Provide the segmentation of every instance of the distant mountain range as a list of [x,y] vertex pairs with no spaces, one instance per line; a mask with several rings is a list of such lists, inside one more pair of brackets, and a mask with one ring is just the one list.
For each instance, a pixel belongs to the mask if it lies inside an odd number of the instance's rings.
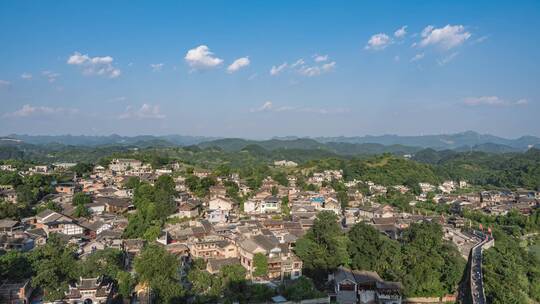
[[392,153],[401,155],[414,153],[422,149],[421,147],[415,147],[400,145],[384,145],[375,143],[348,143],[332,142],[322,143],[313,139],[306,138],[290,139],[275,139],[259,141],[234,138],[235,139],[222,139],[200,143],[198,146],[202,149],[216,147],[229,152],[239,151],[254,146],[259,146],[268,151],[283,150],[320,150],[341,155],[370,154]]
[[393,135],[370,136],[354,137],[318,137],[313,139],[323,143],[328,142],[363,143],[376,143],[386,145],[392,145],[396,144],[441,150],[444,149],[456,149],[464,147],[473,147],[488,144],[501,145],[521,150],[525,150],[536,145],[540,145],[540,138],[532,136],[523,136],[516,139],[509,139],[487,134],[482,134],[472,131],[467,131],[462,133],[434,135],[405,136]]
[[463,151],[479,151],[493,153],[522,152],[532,147],[540,147],[540,138],[532,136],[523,136],[516,139],[509,139],[487,134],[481,134],[471,131],[461,133],[434,135],[406,136],[392,135],[349,137],[317,137],[311,138],[289,137],[277,137],[267,140],[252,140],[237,138],[226,138],[171,135],[161,136],[143,135],[130,137],[117,135],[103,136],[74,136],[70,135],[54,136],[10,135],[6,137],[0,137],[0,144],[21,144],[46,145],[101,146],[116,145],[146,147],[155,146],[159,147],[170,146],[192,146],[196,145],[200,148],[217,148],[227,151],[239,151],[255,144],[269,151],[280,149],[321,150],[342,155],[391,153],[396,154],[413,154],[423,149]]
[[132,136],[134,137],[116,135],[102,136],[70,135],[60,135],[56,136],[42,135],[19,135],[14,134],[4,137],[0,137],[0,140],[17,139],[29,144],[43,145],[46,144],[56,144],[80,146],[122,145],[137,145],[141,143],[145,143],[153,142],[159,145],[173,145],[180,146],[195,145],[207,141],[216,139],[219,137],[201,137],[193,136],[171,135],[160,136],[146,135]]

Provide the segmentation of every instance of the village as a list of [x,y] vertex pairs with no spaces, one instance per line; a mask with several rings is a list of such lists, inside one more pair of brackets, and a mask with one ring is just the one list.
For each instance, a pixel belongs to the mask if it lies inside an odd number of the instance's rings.
[[[312,186],[307,191],[297,185],[297,174],[288,174],[286,183],[280,183],[268,175],[258,189],[252,189],[235,173],[217,177],[211,170],[189,168],[184,164],[175,162],[157,169],[136,159],[113,159],[108,166],[95,165],[88,176],[73,175],[72,181],[54,184],[54,192],[43,197],[40,204],[52,203],[60,208],[53,210],[45,208],[34,216],[18,220],[0,219],[0,251],[7,252],[15,250],[25,252],[44,245],[53,233],[77,247],[78,259],[84,259],[97,251],[112,248],[122,251],[125,270],[134,273],[133,262],[147,243],[155,243],[178,258],[178,271],[184,280],[194,260],[204,260],[208,274],[218,274],[226,265],[241,265],[246,271],[246,279],[255,284],[263,284],[275,288],[282,283],[303,277],[303,261],[294,252],[296,241],[307,233],[319,213],[328,212],[335,214],[343,231],[347,231],[356,223],[366,223],[391,239],[400,240],[403,231],[413,223],[436,222],[443,226],[444,239],[454,243],[464,258],[468,259],[470,250],[480,241],[471,231],[469,221],[461,215],[467,210],[476,211],[491,215],[504,215],[513,210],[528,216],[540,205],[540,193],[535,191],[504,191],[496,190],[473,192],[465,191],[471,186],[465,181],[445,181],[439,185],[419,183],[420,193],[408,204],[409,212],[390,203],[381,203],[379,199],[391,191],[404,194],[413,190],[404,185],[384,186],[368,181],[344,180],[342,170],[326,170],[305,175],[305,183]],[[330,286],[323,297],[311,299],[309,303],[401,303],[406,301],[402,293],[403,286],[401,282],[384,281],[376,272],[353,270],[341,266],[328,278]],[[135,179],[153,185],[160,176],[171,176],[174,182],[174,211],[154,239],[123,237],[131,215],[138,211],[133,201],[134,190],[127,184]],[[99,277],[81,277],[63,297],[42,303],[110,303],[115,296],[114,282],[108,282]],[[0,296],[10,303],[34,303],[31,280],[19,281],[2,278],[0,282]],[[59,163],[51,166],[41,165],[17,173],[22,176],[51,174],[55,172],[69,171],[76,163]],[[186,182],[190,175],[200,179],[212,177],[215,181],[204,197],[193,194]],[[152,290],[148,285],[140,284],[133,289],[132,303],[152,303]],[[0,200],[17,203],[17,192],[9,185],[0,185]],[[91,199],[84,205],[85,215],[81,216],[72,200],[82,192]],[[434,205],[450,209],[450,216],[413,207],[427,203]],[[273,163],[276,169],[284,168],[291,172],[298,165],[293,162],[285,160]],[[330,185],[333,181],[343,183],[347,189],[345,200]],[[232,198],[228,190],[231,184],[235,184],[242,201]],[[256,259],[264,257],[266,271],[261,276]],[[274,296],[274,303],[289,303],[284,296]],[[17,171],[11,165],[1,165],[1,171]],[[446,300],[455,300],[456,294],[447,296]]]

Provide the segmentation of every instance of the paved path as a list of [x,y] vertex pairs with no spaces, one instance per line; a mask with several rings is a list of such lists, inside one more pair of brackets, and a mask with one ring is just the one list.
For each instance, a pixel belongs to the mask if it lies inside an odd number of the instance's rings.
[[483,249],[490,248],[494,243],[494,239],[490,236],[486,236],[486,238],[472,248],[471,255],[470,280],[470,284],[472,300],[472,304],[485,304],[486,302],[484,291],[483,283],[482,262],[482,253]]

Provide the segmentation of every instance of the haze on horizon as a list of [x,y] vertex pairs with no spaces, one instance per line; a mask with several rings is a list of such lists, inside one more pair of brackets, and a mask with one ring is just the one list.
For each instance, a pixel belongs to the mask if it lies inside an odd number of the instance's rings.
[[425,1],[379,1],[371,3],[352,1],[214,1],[203,3],[166,3],[119,1],[94,1],[92,5],[66,1],[3,1],[0,7],[0,135],[17,134],[59,135],[64,134],[106,135],[173,134],[225,137],[266,138],[277,136],[335,136],[448,134],[470,130],[510,138],[526,135],[539,136],[540,63],[540,2],[532,0],[516,2],[508,1]]

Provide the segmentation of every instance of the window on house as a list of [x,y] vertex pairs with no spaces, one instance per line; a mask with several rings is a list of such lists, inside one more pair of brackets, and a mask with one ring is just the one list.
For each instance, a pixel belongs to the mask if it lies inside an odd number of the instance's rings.
[[342,291],[354,291],[355,287],[354,284],[347,283],[343,283],[338,286],[341,288],[338,288]]

